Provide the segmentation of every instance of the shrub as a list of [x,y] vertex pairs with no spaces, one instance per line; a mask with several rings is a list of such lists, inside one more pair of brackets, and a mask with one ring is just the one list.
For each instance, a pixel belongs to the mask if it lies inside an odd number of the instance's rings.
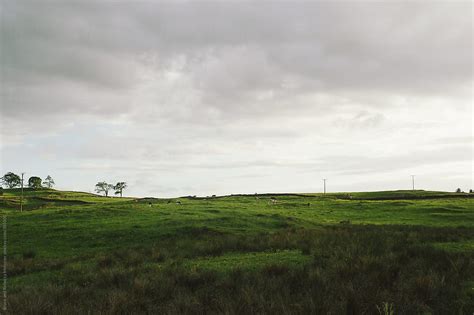
[[24,252],[23,253],[23,259],[32,259],[36,257],[36,251],[32,250],[28,250]]

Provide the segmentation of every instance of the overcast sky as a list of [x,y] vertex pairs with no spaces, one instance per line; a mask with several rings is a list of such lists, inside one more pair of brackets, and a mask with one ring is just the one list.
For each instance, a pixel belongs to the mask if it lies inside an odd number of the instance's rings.
[[125,181],[130,185],[125,195],[144,196],[168,196],[268,192],[318,192],[322,190],[322,178],[328,178],[328,191],[361,191],[411,188],[411,174],[417,174],[417,188],[452,191],[460,186],[464,191],[472,188],[473,144],[473,2],[397,2],[341,2],[234,1],[229,3],[182,1],[172,3],[148,1],[1,1],[1,151],[0,170],[54,178],[58,189],[93,191],[96,181]]

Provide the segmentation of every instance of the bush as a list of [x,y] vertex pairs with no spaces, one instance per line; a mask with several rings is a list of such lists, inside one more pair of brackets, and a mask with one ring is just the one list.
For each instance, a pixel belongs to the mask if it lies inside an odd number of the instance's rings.
[[23,252],[23,259],[32,259],[36,257],[36,251],[32,250],[28,250],[28,251]]

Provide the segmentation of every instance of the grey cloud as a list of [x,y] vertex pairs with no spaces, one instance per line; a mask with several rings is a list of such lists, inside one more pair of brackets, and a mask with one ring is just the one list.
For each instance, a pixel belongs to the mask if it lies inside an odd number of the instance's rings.
[[[168,161],[164,162],[148,162],[137,165],[131,166],[127,164],[119,165],[108,165],[100,160],[82,163],[76,166],[67,166],[60,168],[64,170],[73,170],[77,171],[81,170],[92,171],[125,171],[137,173],[144,172],[150,172],[142,174],[149,174],[155,172],[162,172],[173,173],[185,171],[218,171],[224,169],[228,171],[256,169],[261,170],[267,169],[272,170],[284,168],[289,169],[307,169],[322,163],[318,161],[310,162],[280,161],[268,160],[227,161],[223,162],[218,161],[214,162],[209,158],[207,162],[193,163],[188,161],[182,162],[176,161],[172,162]],[[257,177],[255,174],[251,177]],[[244,177],[249,177],[249,174]]]
[[[431,93],[464,85],[472,80],[472,36],[470,3],[383,3],[226,3],[123,3],[85,2],[81,4],[43,4],[7,2],[3,11],[2,45],[3,65],[3,79],[7,86],[13,82],[32,84],[43,80],[66,79],[83,84],[120,88],[132,88],[141,81],[134,75],[138,55],[151,51],[157,52],[159,71],[169,69],[171,61],[178,56],[186,56],[187,64],[181,71],[192,78],[191,84],[203,93],[201,98],[195,100],[205,106],[209,103],[231,109],[237,105],[248,106],[257,100],[259,93],[271,90],[278,94],[287,79],[292,79],[294,87],[306,89],[297,93],[313,90],[385,90],[391,93]],[[7,106],[36,106],[12,101]],[[93,106],[84,102],[81,111],[87,111]],[[71,100],[64,97],[64,107],[68,107]],[[16,85],[17,92],[26,87]]]
[[474,142],[474,136],[455,136],[451,137],[445,137],[434,140],[433,143],[438,144],[442,144],[446,145],[453,144],[471,144],[471,146]]
[[[2,64],[4,79],[18,83],[39,83],[46,77],[49,79],[60,78],[101,85],[124,87],[130,83],[130,61],[124,55],[122,50],[104,47],[108,41],[119,38],[120,34],[117,22],[126,24],[126,19],[121,21],[111,14],[115,10],[98,10],[97,6],[91,5],[85,6],[72,3],[68,4],[30,2],[23,3],[7,2],[2,12]],[[108,26],[113,20],[116,25]],[[123,74],[120,76],[113,75],[117,73]],[[128,72],[129,76],[122,76]]]
[[326,168],[340,175],[352,175],[372,173],[386,173],[398,170],[420,168],[424,166],[437,165],[456,162],[467,162],[472,161],[473,156],[470,148],[466,146],[448,146],[442,149],[428,150],[418,150],[410,152],[410,154],[400,154],[392,156],[375,157],[367,156],[333,156],[325,157],[321,162],[321,167],[317,169]]
[[[408,168],[412,165],[441,165],[443,161],[467,161],[467,150],[472,148],[472,141],[446,138],[448,133],[457,138],[469,134],[472,125],[467,110],[472,110],[472,2],[231,2],[227,3],[179,1],[135,2],[113,1],[49,2],[8,0],[1,3],[1,51],[0,129],[2,150],[8,147],[13,153],[2,153],[6,165],[15,165],[14,153],[27,146],[30,153],[46,153],[41,161],[48,162],[47,156],[68,156],[71,161],[54,167],[112,172],[116,169],[153,171],[171,173],[173,168],[183,166],[188,170],[240,172],[246,168],[283,169],[304,173],[328,170],[342,174],[366,173]],[[405,148],[411,155],[387,158],[399,148]],[[170,177],[172,187],[195,187]],[[374,147],[378,158],[365,157]]]
[[349,128],[353,129],[354,128],[366,128],[364,129],[371,128],[377,126],[381,124],[385,118],[384,114],[376,113],[371,113],[367,111],[361,111],[354,114],[348,118],[339,118],[334,121],[334,124],[337,126]]

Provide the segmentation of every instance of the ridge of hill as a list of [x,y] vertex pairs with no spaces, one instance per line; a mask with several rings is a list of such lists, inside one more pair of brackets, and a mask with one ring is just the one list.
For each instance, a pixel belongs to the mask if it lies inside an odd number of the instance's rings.
[[[370,192],[351,192],[329,193],[325,194],[321,193],[271,193],[249,194],[234,194],[218,196],[185,196],[174,198],[164,198],[146,197],[142,198],[126,197],[121,198],[117,197],[107,197],[91,193],[76,191],[64,191],[44,188],[38,189],[24,188],[24,210],[32,210],[52,206],[70,205],[119,202],[124,202],[132,200],[146,201],[155,200],[167,200],[190,199],[201,200],[235,198],[242,197],[246,198],[250,197],[267,198],[271,197],[275,198],[290,197],[314,198],[353,200],[403,200],[435,199],[450,198],[474,198],[474,194],[437,191],[413,190],[380,191]],[[18,209],[20,205],[21,188],[15,188],[13,189],[3,189],[3,194],[0,198],[0,210]]]

